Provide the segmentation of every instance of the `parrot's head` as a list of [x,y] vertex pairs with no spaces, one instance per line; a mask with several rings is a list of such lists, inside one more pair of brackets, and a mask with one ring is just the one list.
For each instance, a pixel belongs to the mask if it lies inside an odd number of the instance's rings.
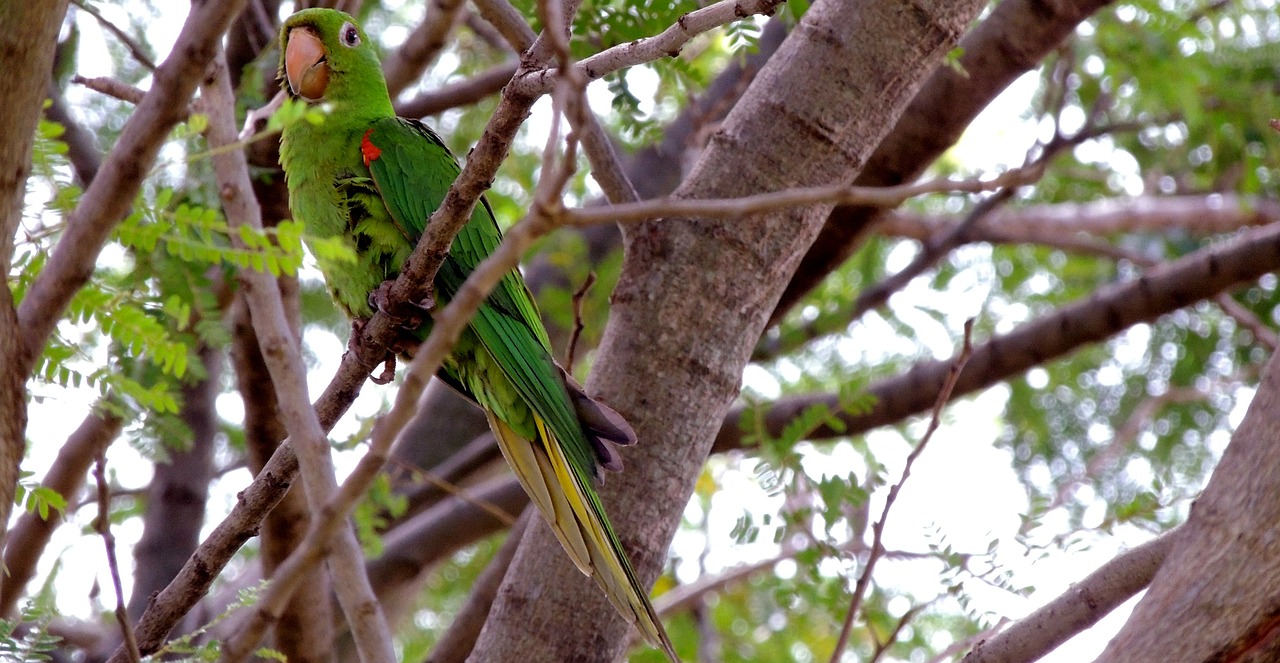
[[328,101],[340,106],[350,102],[362,105],[390,104],[381,67],[374,46],[349,14],[332,9],[314,8],[300,11],[287,18],[281,29],[281,72],[288,92],[307,101]]

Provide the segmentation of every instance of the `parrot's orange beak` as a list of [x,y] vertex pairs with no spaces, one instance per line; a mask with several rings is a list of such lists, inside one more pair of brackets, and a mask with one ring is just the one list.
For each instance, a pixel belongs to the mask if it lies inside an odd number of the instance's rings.
[[285,55],[285,72],[290,87],[294,94],[311,101],[322,98],[329,82],[329,72],[324,45],[318,37],[308,28],[298,27],[290,30]]

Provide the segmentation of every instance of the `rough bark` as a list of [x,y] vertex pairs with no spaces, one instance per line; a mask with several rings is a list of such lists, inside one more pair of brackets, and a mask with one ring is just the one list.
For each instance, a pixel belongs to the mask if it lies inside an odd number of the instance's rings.
[[1272,355],[1253,400],[1203,493],[1194,503],[1186,524],[1148,591],[1122,629],[1097,660],[1103,663],[1140,660],[1167,663],[1211,661],[1251,662],[1274,661],[1280,658],[1280,555],[1280,540],[1274,535],[1276,522],[1280,521],[1280,454],[1276,453],[1276,442],[1280,437],[1280,355]]
[[[661,567],[666,548],[723,415],[734,398],[750,351],[801,255],[818,231],[830,208],[765,215],[728,222],[672,218],[627,228],[626,257],[609,324],[588,387],[630,420],[643,443],[625,453],[628,469],[602,485],[603,500],[642,579],[650,583]],[[932,68],[948,50],[980,7],[978,2],[949,3],[945,8],[923,2],[816,2],[727,118],[676,195],[686,197],[735,196],[790,187],[850,181]],[[591,582],[574,569],[545,525],[528,528],[470,660],[603,661],[616,660],[626,647],[628,627]]]
[[[855,184],[869,186],[897,185],[914,179],[959,138],[971,121],[1011,82],[1034,67],[1076,29],[1077,25],[1111,0],[1005,0],[962,41],[963,54],[959,61],[964,73],[944,66],[933,73],[891,132],[873,154]],[[773,324],[850,255],[882,212],[878,209],[860,206],[840,206],[834,210],[798,268],[771,317]]]
[[[57,32],[67,8],[67,0],[51,0],[47,2],[6,2],[0,8],[0,72],[0,96],[5,106],[5,121],[0,122],[0,270],[8,275],[12,259],[14,237],[21,217],[26,181],[30,171],[34,136],[55,52]],[[0,288],[0,366],[10,367],[0,373],[0,523],[7,523],[11,512],[23,453],[27,419],[25,382],[26,370],[18,369],[23,352],[17,314],[10,288]],[[5,539],[0,533],[0,546]]]

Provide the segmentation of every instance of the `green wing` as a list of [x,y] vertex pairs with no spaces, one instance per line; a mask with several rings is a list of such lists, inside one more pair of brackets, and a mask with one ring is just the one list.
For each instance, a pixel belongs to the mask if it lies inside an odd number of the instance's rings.
[[[517,271],[508,273],[478,310],[443,369],[441,377],[483,406],[505,456],[581,572],[595,577],[615,607],[673,660],[678,660],[591,483],[601,465],[620,470],[620,462],[606,440],[624,444],[634,443],[634,435],[617,414],[586,397],[575,384],[570,385],[552,358],[549,341],[532,298]],[[376,121],[362,138],[362,154],[377,189],[397,226],[416,242],[461,169],[437,135],[420,123],[396,117]],[[453,299],[469,274],[500,244],[501,235],[490,206],[482,199],[454,242],[435,279],[436,298],[444,303]]]
[[[519,274],[513,270],[504,277],[470,323],[473,331],[522,398],[562,442],[575,470],[596,475],[596,461],[590,442],[586,439],[559,371],[551,357],[550,344],[532,298]],[[429,216],[440,204],[460,170],[452,154],[433,131],[419,122],[398,118],[378,120],[364,137],[363,151],[376,186],[394,220],[416,242],[423,232]],[[498,247],[502,237],[489,204],[483,198],[452,244],[451,249],[435,279],[437,298],[446,303],[454,297],[469,274]]]

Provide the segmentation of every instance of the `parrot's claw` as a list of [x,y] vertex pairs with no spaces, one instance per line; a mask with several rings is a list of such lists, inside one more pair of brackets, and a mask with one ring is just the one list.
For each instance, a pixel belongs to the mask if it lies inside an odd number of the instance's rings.
[[415,330],[421,327],[423,321],[429,318],[435,307],[434,297],[430,295],[418,302],[407,302],[403,308],[413,310],[406,317],[393,312],[390,303],[390,292],[395,280],[385,280],[370,293],[367,300],[370,307],[387,315],[398,321],[400,327],[407,330]]
[[[394,378],[396,363],[394,351],[388,350],[384,365],[383,371],[377,376],[370,375],[370,380],[376,384],[382,385],[391,382]],[[360,341],[363,330],[368,321],[363,319],[356,319],[352,321],[352,331],[347,344],[348,351],[354,352],[359,349]]]
[[384,364],[382,373],[376,376],[370,376],[370,380],[375,384],[384,385],[393,381],[396,368],[396,359],[394,354],[388,354]]

